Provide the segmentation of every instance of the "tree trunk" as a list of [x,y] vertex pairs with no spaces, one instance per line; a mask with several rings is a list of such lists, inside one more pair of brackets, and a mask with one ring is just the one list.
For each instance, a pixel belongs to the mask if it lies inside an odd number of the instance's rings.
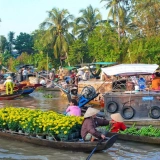
[[68,53],[66,51],[67,62],[68,60],[68,66],[70,66],[70,63],[68,59]]

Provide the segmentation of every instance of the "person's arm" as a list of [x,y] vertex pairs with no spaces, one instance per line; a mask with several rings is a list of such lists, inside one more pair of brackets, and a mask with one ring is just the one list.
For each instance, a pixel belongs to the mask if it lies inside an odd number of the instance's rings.
[[90,119],[91,120],[88,120],[87,124],[88,132],[97,138],[101,138],[101,133],[96,130],[94,126],[94,122]]
[[123,131],[127,128],[125,124],[123,123],[121,123],[121,128],[119,128]]
[[98,126],[104,126],[109,125],[109,121],[105,119],[95,118],[96,122],[97,120]]
[[66,110],[66,112],[69,112],[70,110],[70,105]]

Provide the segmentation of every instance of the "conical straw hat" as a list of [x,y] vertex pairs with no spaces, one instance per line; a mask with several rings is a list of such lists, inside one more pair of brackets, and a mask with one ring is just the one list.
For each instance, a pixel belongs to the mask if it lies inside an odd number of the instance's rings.
[[123,119],[121,115],[119,114],[121,113],[114,113],[116,114],[112,114],[111,117],[114,121],[119,122],[123,122]]
[[89,107],[84,115],[84,118],[90,117],[97,114],[99,112],[100,112],[98,109],[90,108]]
[[7,79],[12,79],[12,77],[10,76],[8,76]]

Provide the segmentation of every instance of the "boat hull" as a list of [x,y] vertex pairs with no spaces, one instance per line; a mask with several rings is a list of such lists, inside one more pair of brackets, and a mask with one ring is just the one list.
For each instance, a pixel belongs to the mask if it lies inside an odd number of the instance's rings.
[[[84,142],[76,141],[78,142],[72,141],[73,142],[60,141],[56,141],[50,140],[52,141],[45,139],[41,139],[34,137],[29,136],[21,135],[17,133],[9,133],[0,131],[0,137],[1,137],[9,139],[16,140],[23,142],[25,142],[41,146],[49,147],[59,149],[67,150],[80,151],[85,152],[89,152],[93,150],[97,144],[97,142]],[[96,151],[101,151],[110,148],[114,144],[117,139],[117,135],[115,135],[110,138],[110,143],[108,139],[107,141],[100,143],[102,144],[98,145]]]
[[15,93],[17,94],[13,94],[7,95],[8,94],[0,95],[0,100],[11,100],[21,96],[21,93]]
[[[120,140],[131,141],[135,142],[144,143],[153,144],[160,145],[160,136],[159,138],[157,137],[140,136],[130,135],[124,134],[118,134],[118,139]],[[108,136],[111,136],[115,134],[116,133],[108,133]]]
[[106,93],[104,96],[104,103],[105,101],[104,110],[106,115],[107,116],[105,117],[110,119],[110,115],[117,112],[121,113],[122,117],[126,120],[143,120],[159,119],[160,117],[160,101],[156,98],[159,97],[160,97],[160,92],[156,92],[152,91],[148,92],[148,91],[137,92],[133,91],[133,94],[130,90],[130,92],[118,92]]

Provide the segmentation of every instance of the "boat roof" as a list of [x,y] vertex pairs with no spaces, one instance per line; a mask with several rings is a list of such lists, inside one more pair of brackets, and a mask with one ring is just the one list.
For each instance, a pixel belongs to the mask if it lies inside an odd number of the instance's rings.
[[90,63],[93,64],[105,65],[109,65],[118,64],[115,62],[93,62],[95,63]]
[[68,70],[78,69],[76,68],[78,67],[73,66],[65,66],[64,68]]
[[120,65],[115,65],[110,67],[102,68],[101,68],[104,73],[111,76],[112,75],[118,75],[123,76],[128,75],[132,76],[130,75],[143,75],[152,74],[156,71],[155,70],[160,66],[156,64],[118,64]]

